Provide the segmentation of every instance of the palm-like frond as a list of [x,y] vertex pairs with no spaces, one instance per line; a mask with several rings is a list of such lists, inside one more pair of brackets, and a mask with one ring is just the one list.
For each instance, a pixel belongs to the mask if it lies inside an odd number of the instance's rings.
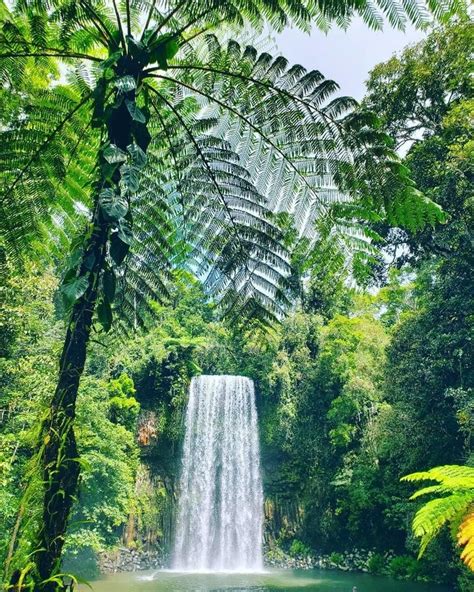
[[458,544],[464,548],[461,554],[461,558],[468,567],[474,572],[474,511],[465,516],[458,530]]
[[[205,34],[183,41],[177,54],[154,68],[153,61],[164,57],[146,58],[141,106],[151,114],[148,125],[152,140],[146,169],[138,175],[140,189],[132,200],[135,234],[132,246],[136,255],[119,274],[122,286],[121,311],[133,312],[134,323],[141,320],[140,310],[146,311],[146,300],[160,295],[165,289],[165,270],[185,256],[190,267],[207,284],[225,309],[239,315],[245,310],[266,311],[266,315],[281,315],[288,290],[289,258],[272,214],[284,211],[292,213],[301,237],[333,236],[338,250],[357,264],[373,255],[370,234],[360,222],[363,211],[386,215],[394,223],[420,224],[440,218],[437,206],[417,195],[382,133],[376,130],[370,115],[357,112],[353,99],[333,96],[338,86],[315,71],[308,72],[300,66],[289,67],[287,61],[232,42],[221,43],[215,35]],[[79,158],[75,159],[76,175],[69,165],[87,136],[75,123],[76,142],[72,142],[63,133],[60,147],[54,146],[60,131],[76,122],[77,114],[88,118],[104,72],[116,65],[129,28],[135,31],[146,3],[82,2],[53,2],[47,13],[51,28],[41,36],[33,30],[47,16],[40,3],[23,3],[23,25],[9,35],[18,52],[37,51],[36,60],[43,54],[62,55],[65,63],[78,63],[71,77],[78,102],[54,127],[53,118],[42,117],[50,135],[40,136],[19,180],[12,183],[28,196],[18,213],[29,228],[28,207],[41,211],[40,199],[48,195],[49,213],[63,228],[79,205],[88,199],[93,184],[78,186]],[[220,2],[203,3],[194,5],[194,17],[182,24],[190,3],[178,3],[161,16],[152,2],[148,11],[150,29],[127,49],[141,56],[153,37],[167,36],[170,27],[178,30],[177,39],[207,16],[208,25]],[[68,187],[67,178],[82,198],[64,190],[58,193],[63,199],[51,200],[53,185],[26,191],[22,178]],[[235,22],[252,7],[229,3],[224,16]],[[26,117],[19,136],[36,133],[34,117]],[[15,199],[10,182],[4,192],[7,206],[14,207]],[[253,16],[258,22],[269,8],[255,3]],[[411,195],[414,210],[408,217],[401,201]],[[96,68],[93,63],[100,57],[107,58]],[[14,224],[19,237],[24,231],[19,224]],[[94,144],[87,140],[82,155]],[[82,156],[91,169],[90,156]],[[108,45],[108,58],[101,47]]]
[[187,48],[187,55],[176,63],[170,63],[167,73],[155,73],[158,80],[174,83],[197,98],[219,121],[218,131],[239,154],[241,164],[249,173],[271,212],[291,212],[300,235],[317,239],[316,224],[324,234],[331,233],[340,250],[347,255],[356,251],[359,258],[369,259],[375,253],[369,242],[376,237],[368,232],[364,222],[379,216],[385,216],[394,224],[416,227],[442,220],[441,208],[418,193],[409,180],[395,153],[387,143],[387,137],[376,128],[376,122],[370,113],[359,112],[353,98],[334,96],[339,86],[316,71],[307,71],[299,65],[290,67],[285,59],[258,52],[251,46],[241,46],[233,41],[222,44],[215,36],[209,35],[193,51]]
[[437,467],[424,471],[411,474],[403,477],[403,481],[413,482],[425,480],[431,480],[436,481],[444,486],[453,489],[461,488],[474,489],[474,468],[469,466],[457,465],[445,465],[443,466]]
[[88,108],[92,93],[81,97],[63,87],[58,87],[53,90],[36,91],[32,100],[24,106],[16,121],[9,122],[11,127],[1,132],[0,158],[2,179],[2,187],[0,191],[0,227],[7,246],[20,245],[27,248],[34,242],[38,247],[54,227],[55,242],[70,241],[71,229],[76,225],[80,212],[84,212],[86,196],[84,189],[91,185],[99,139],[89,128]]
[[221,301],[226,293],[238,294],[246,300],[254,298],[264,303],[268,310],[278,311],[282,285],[289,270],[288,256],[280,242],[279,231],[272,221],[264,196],[258,192],[249,173],[240,163],[239,156],[227,140],[216,134],[217,120],[205,114],[200,104],[192,96],[183,96],[181,90],[170,83],[156,87],[149,87],[151,109],[156,115],[152,128],[153,140],[149,148],[149,166],[165,180],[167,199],[175,225],[175,254],[180,265],[184,263],[205,282],[211,292]]
[[264,22],[270,23],[275,29],[280,30],[287,26],[295,26],[306,30],[310,29],[312,22],[325,31],[334,23],[345,28],[354,16],[359,16],[369,26],[375,29],[382,29],[384,17],[393,27],[404,28],[408,22],[418,26],[426,25],[433,14],[438,18],[447,18],[461,3],[448,0],[441,2],[434,0],[412,0],[408,1],[390,0],[359,1],[355,0],[282,0],[278,3],[265,0],[175,0],[159,6],[151,0],[145,2],[132,0],[128,5],[140,8],[146,5],[151,12],[151,22],[166,23],[161,27],[172,26],[177,22],[190,21],[195,29],[200,29],[204,22],[207,29],[210,22],[214,25],[221,23],[223,19],[239,27],[248,22],[258,30]]
[[415,493],[410,499],[417,499],[421,496],[436,494],[443,495],[424,504],[416,514],[413,523],[413,531],[416,536],[421,538],[420,549],[420,557],[424,552],[427,546],[447,523],[457,524],[461,521],[457,536],[459,545],[464,547],[461,557],[468,567],[474,571],[474,517],[472,513],[472,509],[474,502],[474,468],[468,466],[450,465],[445,465],[422,472],[414,473],[406,476],[401,480],[412,482],[424,481],[429,480],[438,482],[438,485],[425,487]]

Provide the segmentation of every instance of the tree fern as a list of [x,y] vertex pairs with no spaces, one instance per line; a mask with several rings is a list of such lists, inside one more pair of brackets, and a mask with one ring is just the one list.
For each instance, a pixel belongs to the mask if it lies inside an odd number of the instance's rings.
[[412,482],[432,480],[439,484],[425,487],[415,493],[410,499],[417,499],[421,496],[437,494],[443,495],[428,502],[418,510],[413,521],[413,533],[421,539],[419,556],[422,556],[427,546],[437,535],[446,524],[450,523],[457,528],[457,540],[459,545],[464,547],[461,557],[468,567],[474,572],[474,468],[467,466],[448,465],[433,468],[427,471],[415,473],[406,476],[402,480]]

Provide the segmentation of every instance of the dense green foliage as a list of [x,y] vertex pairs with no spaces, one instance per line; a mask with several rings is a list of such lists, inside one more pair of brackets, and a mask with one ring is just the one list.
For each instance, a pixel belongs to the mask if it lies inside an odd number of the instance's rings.
[[[410,472],[448,463],[472,462],[471,436],[473,425],[473,351],[472,347],[474,279],[473,275],[472,232],[474,217],[472,190],[474,154],[473,118],[474,92],[471,74],[470,49],[474,40],[471,21],[461,19],[458,24],[433,32],[426,42],[405,51],[403,55],[377,67],[370,78],[368,103],[382,115],[400,144],[422,137],[409,148],[406,159],[420,188],[442,205],[449,218],[444,226],[413,234],[389,233],[389,240],[398,254],[398,263],[410,262],[417,268],[419,286],[416,296],[421,310],[408,315],[397,331],[389,360],[394,378],[387,395],[396,399],[400,421],[395,425],[403,455],[402,470]],[[455,496],[449,502],[442,498],[429,501],[417,514],[413,522],[413,531],[421,540],[422,552],[456,509]],[[469,565],[469,521],[466,517],[465,528],[458,541],[467,546],[463,556]],[[431,480],[431,473],[414,473]],[[426,434],[436,433],[436,438],[427,441]],[[442,505],[447,505],[447,517],[443,516]],[[445,485],[448,492],[451,484],[448,479]],[[459,509],[458,522],[464,512]]]
[[[416,425],[419,401],[432,393],[421,394],[417,406],[407,407],[404,389],[399,394],[393,386],[393,355],[402,329],[423,313],[423,283],[400,284],[400,275],[395,273],[392,282],[376,296],[360,296],[346,291],[345,310],[326,320],[318,311],[298,310],[268,337],[255,331],[238,330],[215,320],[214,307],[208,303],[199,284],[188,276],[177,276],[171,302],[157,307],[159,322],[154,329],[129,341],[126,347],[110,338],[107,357],[103,346],[95,342],[79,399],[78,442],[84,462],[81,492],[71,525],[66,550],[66,566],[73,571],[87,568],[87,576],[97,570],[97,552],[126,543],[142,548],[167,548],[170,540],[169,514],[175,490],[187,384],[194,373],[243,373],[256,379],[260,414],[267,522],[271,544],[295,555],[316,551],[337,554],[356,547],[376,550],[370,561],[370,570],[405,577],[451,581],[457,577],[456,552],[447,542],[429,549],[420,564],[414,557],[416,546],[409,533],[409,523],[415,509],[407,499],[409,488],[398,480],[408,470],[420,470],[436,458],[439,433],[431,430],[427,420],[438,417],[436,408],[425,410],[427,424]],[[48,401],[39,391],[31,400],[31,382],[47,385],[48,368],[54,363],[54,349],[47,348],[43,365],[30,361],[27,344],[35,340],[34,329],[37,322],[57,345],[59,333],[48,300],[54,280],[36,275],[17,292],[18,304],[35,285],[35,307],[22,316],[27,335],[20,343],[22,364],[32,364],[26,384],[12,376],[8,381],[10,397],[39,409]],[[5,457],[11,467],[7,486],[2,489],[2,519],[13,529],[18,501],[15,494],[34,441],[24,432],[26,441],[12,458],[17,418],[14,414],[2,427],[2,442],[13,442]],[[460,413],[452,409],[447,430],[451,429],[453,441],[442,462],[462,461],[465,440],[467,409]],[[408,380],[419,367],[410,365],[396,370]],[[24,413],[31,423],[38,414],[25,407]],[[138,400],[141,409],[136,431],[133,426]],[[399,555],[387,561],[386,551]],[[43,352],[35,346],[35,358]]]
[[[345,256],[352,242],[354,270],[361,268],[372,249],[357,218],[380,218],[413,229],[445,219],[440,207],[417,190],[374,115],[346,97],[330,98],[338,86],[315,71],[311,72],[227,37],[231,27],[295,24],[306,28],[313,22],[347,21],[357,12],[375,27],[380,17],[371,4],[350,1],[273,3],[212,1],[155,3],[130,0],[106,2],[52,0],[47,1],[0,3],[0,81],[11,94],[1,121],[1,162],[0,223],[2,251],[20,267],[21,257],[41,256],[52,265],[55,255],[66,260],[60,268],[63,313],[67,319],[56,387],[37,434],[37,456],[16,523],[21,541],[11,563],[10,587],[51,592],[64,588],[60,561],[77,494],[81,469],[80,449],[74,429],[79,391],[92,332],[109,333],[116,317],[135,329],[154,316],[153,303],[169,291],[170,270],[186,266],[201,277],[227,316],[270,324],[290,306],[293,295],[291,254],[275,212],[292,210],[300,235],[317,223]],[[402,7],[393,0],[379,5],[392,22],[403,26],[400,10],[418,24],[424,23],[423,0],[415,0]],[[127,397],[112,397],[112,420],[129,429],[138,410]],[[39,61],[49,84],[39,84],[30,74]],[[429,1],[428,6],[437,17],[449,10],[444,3]],[[35,496],[42,496],[41,513],[28,520]],[[328,176],[336,191],[319,192]]]
[[[409,526],[422,501],[408,501],[413,488],[399,478],[434,466],[472,463],[472,431],[474,427],[472,325],[473,320],[472,211],[472,86],[467,55],[472,44],[472,25],[462,21],[434,31],[424,42],[374,69],[368,84],[367,104],[377,112],[400,145],[411,138],[403,165],[393,158],[393,168],[408,166],[424,194],[446,210],[447,222],[421,229],[421,210],[402,209],[400,201],[384,201],[390,186],[385,184],[371,215],[361,209],[339,213],[358,228],[367,217],[372,225],[363,239],[385,237],[385,256],[359,249],[354,235],[353,259],[364,252],[364,266],[348,266],[343,246],[322,223],[317,239],[299,237],[289,216],[268,214],[268,221],[292,264],[285,296],[294,298],[292,310],[284,320],[262,329],[261,318],[221,320],[222,302],[209,298],[208,286],[183,269],[183,252],[177,259],[177,271],[168,271],[159,302],[147,288],[157,280],[138,256],[123,278],[124,309],[135,332],[124,339],[123,327],[94,328],[77,402],[76,434],[82,474],[66,538],[64,569],[97,573],[100,553],[124,545],[168,552],[188,383],[198,373],[234,373],[254,378],[257,389],[265,492],[266,540],[272,552],[279,548],[292,556],[330,552],[334,564],[342,564],[344,551],[365,548],[373,551],[368,564],[370,571],[404,578],[448,582],[467,592],[474,582],[459,560],[455,541],[447,529],[422,527],[418,534],[441,531],[441,537],[428,546],[421,561],[416,561],[417,544]],[[0,524],[0,560],[26,562],[41,521],[42,483],[35,449],[56,381],[57,361],[67,317],[64,283],[62,235],[57,235],[56,259],[13,267],[10,249],[2,250],[0,328]],[[241,109],[259,98],[265,116],[268,87],[232,102],[233,86],[205,74],[193,80]],[[226,68],[238,61],[242,76],[261,59],[252,53],[243,61],[240,47],[213,42],[212,60]],[[196,125],[194,105],[184,107],[178,92],[163,125],[176,109]],[[377,291],[349,289],[354,271],[359,279],[380,281]],[[243,263],[224,243],[213,245],[230,267]],[[97,272],[104,293],[116,290],[108,267]],[[16,95],[6,100],[4,120],[19,118]],[[361,186],[349,175],[346,187],[365,197],[374,185]],[[59,85],[66,106],[78,100],[77,89]],[[42,83],[34,78],[21,92],[35,100]],[[209,135],[216,156],[234,159],[233,146],[217,147]],[[148,158],[174,157],[164,140]],[[265,57],[267,67],[287,77],[286,65]],[[392,223],[413,220],[403,229],[384,226],[381,211]],[[202,161],[194,181],[201,179],[203,193],[216,190],[202,179]],[[268,179],[275,183],[273,164],[274,152],[266,163]],[[461,542],[467,543],[473,524],[465,522]],[[168,183],[171,193],[187,190],[175,180]],[[132,221],[138,233],[147,231],[143,225],[139,215]],[[51,226],[45,217],[41,230],[51,239]],[[66,233],[76,214],[70,212],[62,227]],[[448,484],[464,501],[462,485]],[[102,305],[102,321],[111,321],[107,306]],[[249,185],[240,199],[261,189]],[[76,188],[79,202],[84,196],[84,186]],[[132,291],[142,290],[138,307]],[[256,207],[267,232],[266,215]],[[65,174],[65,194],[73,179]],[[68,197],[63,195],[57,204],[60,211]],[[387,270],[387,252],[395,262]],[[235,160],[231,170],[243,175]],[[250,260],[260,257],[261,251],[250,253]],[[28,485],[26,497],[16,495]],[[252,133],[240,130],[250,142]],[[225,173],[217,181],[229,183]],[[194,79],[183,75],[186,85]]]

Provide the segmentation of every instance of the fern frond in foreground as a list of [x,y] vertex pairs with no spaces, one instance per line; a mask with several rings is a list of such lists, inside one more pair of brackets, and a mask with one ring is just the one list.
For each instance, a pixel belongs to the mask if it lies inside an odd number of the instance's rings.
[[445,465],[421,472],[414,473],[403,477],[402,481],[416,482],[429,480],[437,482],[437,485],[425,487],[414,493],[410,499],[416,499],[421,496],[432,494],[440,494],[440,497],[433,498],[418,510],[413,521],[412,528],[414,534],[421,539],[419,557],[422,556],[427,546],[447,523],[454,525],[461,523],[457,530],[457,542],[462,547],[461,558],[470,569],[474,572],[474,467],[455,465]]

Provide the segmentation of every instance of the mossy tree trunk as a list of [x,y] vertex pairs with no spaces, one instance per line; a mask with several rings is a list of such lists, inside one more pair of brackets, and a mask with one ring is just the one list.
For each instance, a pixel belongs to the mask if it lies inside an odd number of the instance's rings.
[[[77,491],[80,468],[74,428],[77,397],[80,379],[84,369],[88,345],[98,293],[100,273],[103,267],[106,254],[108,226],[97,214],[92,236],[83,257],[90,255],[95,258],[94,268],[90,272],[88,289],[75,303],[72,311],[61,356],[58,383],[51,405],[48,417],[44,424],[41,437],[44,490],[42,521],[38,536],[35,559],[39,576],[42,581],[47,580],[51,575],[60,571],[60,560],[69,518]],[[40,586],[46,592],[56,589],[56,584],[51,582]]]
[[[98,157],[100,176],[95,189],[94,211],[89,238],[86,238],[76,276],[87,278],[87,288],[73,303],[60,360],[58,381],[48,414],[42,425],[39,444],[39,457],[42,475],[43,492],[41,521],[33,547],[32,562],[14,572],[10,579],[10,588],[15,591],[30,590],[41,592],[52,592],[65,589],[61,576],[61,556],[72,509],[77,496],[80,471],[80,463],[74,428],[76,404],[80,381],[86,363],[87,349],[98,303],[104,298],[104,271],[113,264],[111,253],[113,238],[111,234],[119,221],[110,218],[101,206],[101,191],[108,190],[119,196],[122,190],[120,163],[112,164],[104,157],[105,149],[112,147],[125,153],[134,140],[132,131],[134,126],[130,104],[135,102],[135,90],[125,93],[116,90],[114,102],[108,113],[103,103],[96,111],[103,113],[103,127],[108,139],[105,148],[101,147]],[[121,242],[122,248],[118,263],[122,263],[129,246]],[[100,100],[104,101],[106,84],[98,94]],[[107,302],[109,320],[111,324],[111,307]],[[131,229],[131,215],[128,213],[128,224]]]

